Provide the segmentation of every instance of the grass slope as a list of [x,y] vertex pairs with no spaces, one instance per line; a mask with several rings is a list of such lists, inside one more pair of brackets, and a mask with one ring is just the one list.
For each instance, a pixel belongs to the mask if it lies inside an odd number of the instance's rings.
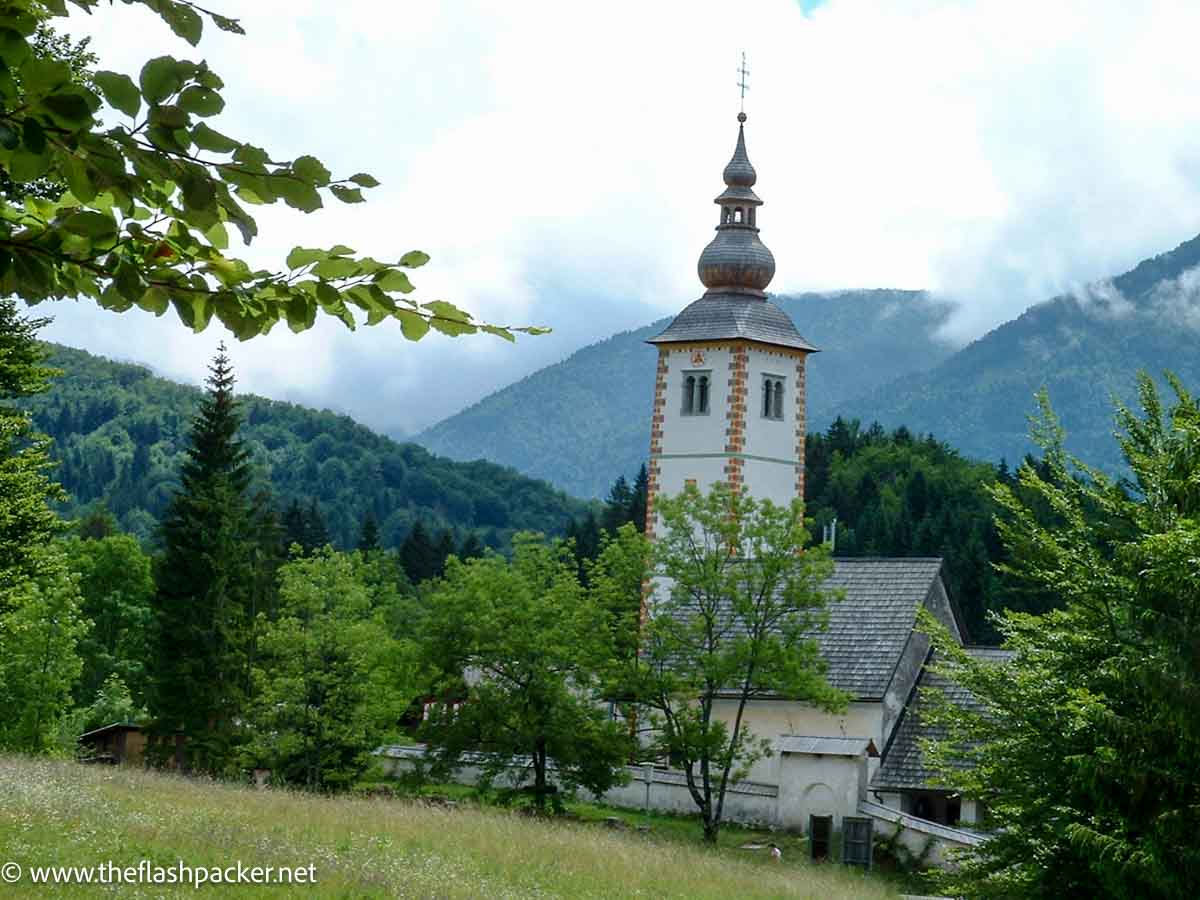
[[[866,900],[898,896],[879,880],[834,866],[811,867],[793,858],[774,866],[761,854],[709,850],[700,846],[588,825],[538,821],[514,814],[474,809],[447,810],[418,803],[340,798],[251,789],[131,770],[83,767],[74,763],[0,756],[0,861],[31,865],[137,864],[144,858],[157,865],[226,866],[240,861],[245,865],[315,865],[316,886],[210,886],[201,893],[255,897],[565,897],[809,898]],[[26,881],[4,887],[4,895],[19,898],[106,896],[113,888],[33,885]],[[120,896],[196,896],[194,888],[120,887]]]

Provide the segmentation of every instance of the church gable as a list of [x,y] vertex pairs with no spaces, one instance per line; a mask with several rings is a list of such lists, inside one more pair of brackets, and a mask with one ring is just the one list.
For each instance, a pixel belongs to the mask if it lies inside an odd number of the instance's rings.
[[827,677],[830,684],[862,700],[879,700],[886,696],[913,634],[918,609],[939,591],[945,596],[940,580],[941,558],[835,559],[833,574],[826,583],[827,589],[844,591],[844,599],[829,603],[828,629],[815,635],[828,666]]

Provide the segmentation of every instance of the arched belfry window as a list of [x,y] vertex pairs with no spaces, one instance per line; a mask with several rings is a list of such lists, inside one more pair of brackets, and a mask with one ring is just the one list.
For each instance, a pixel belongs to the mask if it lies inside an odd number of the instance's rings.
[[710,396],[711,372],[685,372],[682,385],[683,393],[681,409],[681,414],[686,416],[695,415],[707,415],[710,410]]
[[770,375],[764,375],[762,383],[762,417],[767,419],[782,420],[784,416],[784,381],[780,376]]
[[734,216],[734,222],[739,224],[743,222],[743,209],[739,207],[735,209]]

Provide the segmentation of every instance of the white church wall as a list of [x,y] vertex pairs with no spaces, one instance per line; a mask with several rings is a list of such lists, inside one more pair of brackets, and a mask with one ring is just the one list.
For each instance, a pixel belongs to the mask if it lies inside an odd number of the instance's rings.
[[[852,702],[844,714],[827,713],[809,704],[779,700],[749,701],[743,714],[743,723],[757,738],[767,738],[773,747],[779,737],[786,735],[799,735],[841,737],[864,737],[873,739],[877,746],[881,746],[882,706],[876,702]],[[780,784],[780,754],[775,753],[753,764],[748,775],[751,780],[774,784]],[[737,710],[736,701],[720,700],[714,706],[714,714],[731,727]]]
[[747,494],[758,499],[768,499],[779,505],[787,505],[796,495],[797,467],[748,457],[743,463],[744,489]]
[[[666,454],[719,454],[724,451],[729,364],[732,358],[728,347],[698,345],[670,349],[666,354],[667,367],[664,396],[661,453]],[[683,386],[688,373],[695,371],[710,371],[709,413],[685,415],[683,411]]]
[[[795,410],[796,372],[796,355],[756,348],[748,352],[748,388],[746,426],[746,452],[751,455],[790,461],[796,460]],[[784,382],[783,419],[763,417],[763,381],[766,374]],[[794,494],[794,483],[788,490],[788,497]],[[778,503],[779,498],[771,497]]]
[[777,822],[782,828],[807,829],[810,815],[832,816],[834,829],[840,829],[844,816],[856,814],[860,800],[864,798],[867,774],[865,759],[857,757],[787,753],[779,756],[778,808]]

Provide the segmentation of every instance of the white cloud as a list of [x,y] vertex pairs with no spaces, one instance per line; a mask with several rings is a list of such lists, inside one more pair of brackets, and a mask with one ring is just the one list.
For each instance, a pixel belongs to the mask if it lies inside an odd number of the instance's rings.
[[[805,16],[793,0],[572,4],[539,0],[399,4],[358,0],[226,0],[221,11],[244,17],[248,38],[212,33],[193,51],[139,9],[102,9],[88,21],[105,66],[131,71],[157,52],[204,57],[227,79],[229,107],[218,127],[287,155],[312,151],[339,172],[370,171],[385,183],[365,206],[333,209],[308,217],[267,209],[255,261],[278,259],[291,245],[344,243],[382,257],[420,246],[434,258],[415,280],[423,297],[445,296],[496,322],[554,324],[555,337],[523,341],[517,349],[486,339],[406,344],[395,328],[345,335],[331,324],[305,336],[275,335],[236,350],[244,385],[256,391],[342,408],[379,427],[418,428],[588,341],[675,311],[700,293],[693,266],[716,221],[714,198],[735,136],[736,64],[742,48],[750,58],[748,145],[761,179],[763,237],[778,258],[777,291],[858,287],[927,287],[962,302],[951,334],[970,337],[1048,296],[1117,272],[1200,231],[1200,57],[1192,45],[1200,27],[1200,5],[1190,2],[1127,3],[1116,0],[873,3],[833,0]],[[218,334],[193,337],[168,323],[65,306],[53,336],[102,352],[143,359],[163,370],[196,379]]]

